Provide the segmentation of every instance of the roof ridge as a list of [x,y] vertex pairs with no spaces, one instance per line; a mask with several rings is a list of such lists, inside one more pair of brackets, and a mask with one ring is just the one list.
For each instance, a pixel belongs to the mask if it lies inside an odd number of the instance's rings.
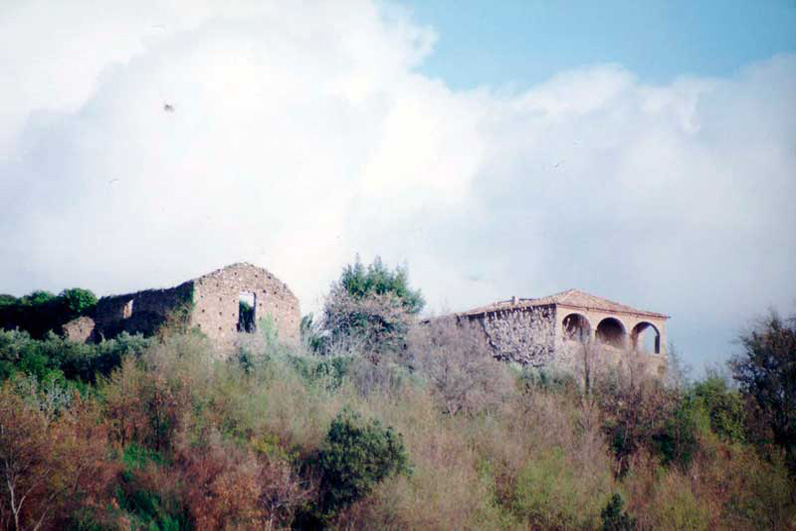
[[668,319],[667,315],[661,313],[643,310],[575,288],[572,288],[549,296],[526,299],[516,298],[504,301],[500,301],[466,311],[460,315],[476,315],[490,312],[556,304],[568,306],[622,313],[627,313],[651,316]]

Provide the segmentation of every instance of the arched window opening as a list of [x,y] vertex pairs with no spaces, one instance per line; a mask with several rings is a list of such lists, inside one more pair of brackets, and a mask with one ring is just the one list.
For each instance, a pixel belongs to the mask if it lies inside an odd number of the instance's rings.
[[641,322],[634,327],[632,333],[633,344],[634,348],[643,352],[653,354],[661,354],[661,339],[659,331],[653,324],[646,322]]
[[239,307],[237,329],[238,332],[253,333],[256,329],[256,294],[251,292],[241,292],[239,295]]
[[565,339],[579,342],[584,344],[588,342],[590,338],[591,328],[589,323],[585,316],[574,313],[566,316],[562,322]]
[[623,324],[616,318],[609,317],[602,320],[597,327],[596,332],[597,340],[604,344],[618,348],[621,348],[625,346],[626,333]]

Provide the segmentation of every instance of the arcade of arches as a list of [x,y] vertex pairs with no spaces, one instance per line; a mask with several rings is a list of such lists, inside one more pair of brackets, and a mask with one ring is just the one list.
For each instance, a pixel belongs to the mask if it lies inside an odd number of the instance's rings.
[[[628,346],[649,354],[661,354],[661,334],[657,327],[651,323],[646,321],[638,322],[632,329],[629,336],[630,341],[628,345],[628,334],[624,324],[617,317],[606,317],[600,320],[594,332],[594,337],[599,343],[616,348],[621,348]],[[576,341],[580,343],[587,343],[592,337],[592,327],[587,317],[579,313],[572,313],[566,314],[561,323],[565,340]]]

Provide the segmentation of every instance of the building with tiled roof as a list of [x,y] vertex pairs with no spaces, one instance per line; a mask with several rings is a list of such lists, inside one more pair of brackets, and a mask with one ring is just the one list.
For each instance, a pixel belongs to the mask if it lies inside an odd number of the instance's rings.
[[598,345],[608,355],[616,357],[620,352],[631,351],[642,354],[649,359],[656,372],[662,373],[665,368],[666,321],[670,316],[660,313],[639,309],[575,289],[571,289],[560,293],[540,298],[514,298],[458,313],[458,317],[481,323],[488,342],[494,350],[497,358],[538,366],[546,365],[557,358],[562,358],[564,350],[570,352],[580,344]]

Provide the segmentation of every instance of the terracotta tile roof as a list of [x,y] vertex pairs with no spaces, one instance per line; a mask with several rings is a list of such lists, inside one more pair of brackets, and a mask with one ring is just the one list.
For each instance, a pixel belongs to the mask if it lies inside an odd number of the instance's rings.
[[540,298],[518,298],[511,300],[498,302],[463,312],[457,314],[463,316],[473,316],[505,310],[528,308],[555,305],[576,308],[605,311],[611,313],[620,313],[641,315],[663,319],[669,319],[667,315],[655,312],[641,310],[594,295],[575,289],[571,289],[560,293]]

